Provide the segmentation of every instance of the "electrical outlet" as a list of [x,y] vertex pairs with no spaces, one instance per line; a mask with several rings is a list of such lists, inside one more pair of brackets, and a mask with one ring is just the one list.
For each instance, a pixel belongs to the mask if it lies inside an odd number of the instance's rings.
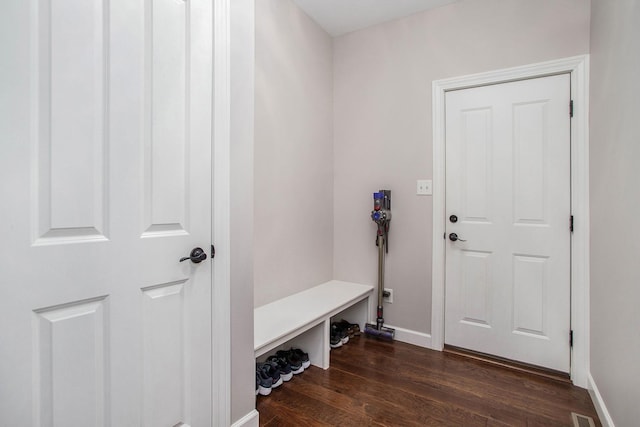
[[417,187],[416,194],[419,195],[432,195],[432,180],[417,180]]
[[[383,302],[391,304],[392,302],[393,304],[393,289],[389,288],[384,288],[383,301]],[[388,297],[387,295],[388,293]]]

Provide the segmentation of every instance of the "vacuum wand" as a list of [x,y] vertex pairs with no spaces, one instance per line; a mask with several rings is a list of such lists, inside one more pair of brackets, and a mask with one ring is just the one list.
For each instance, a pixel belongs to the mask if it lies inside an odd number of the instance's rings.
[[379,234],[377,238],[378,254],[378,294],[377,317],[376,321],[377,329],[380,330],[383,326],[384,321],[383,314],[384,287],[385,258],[385,249],[386,247],[385,238]]
[[376,325],[366,323],[365,330],[365,334],[371,336],[394,340],[395,330],[384,326],[383,307],[383,300],[385,295],[384,286],[385,264],[385,255],[388,251],[388,235],[391,218],[391,190],[382,190],[373,194],[374,202],[374,208],[371,214],[371,218],[377,225],[376,245],[378,248],[378,296]]

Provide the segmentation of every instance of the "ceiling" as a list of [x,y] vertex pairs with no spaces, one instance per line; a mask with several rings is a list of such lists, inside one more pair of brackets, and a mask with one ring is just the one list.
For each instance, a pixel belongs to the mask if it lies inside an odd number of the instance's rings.
[[333,37],[381,23],[454,2],[459,0],[292,0]]

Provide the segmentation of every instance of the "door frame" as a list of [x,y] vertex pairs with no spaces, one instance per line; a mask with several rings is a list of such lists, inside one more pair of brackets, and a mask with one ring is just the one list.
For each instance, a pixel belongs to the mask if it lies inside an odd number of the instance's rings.
[[571,380],[576,385],[586,389],[589,365],[589,168],[589,136],[588,132],[589,102],[589,54],[470,75],[433,81],[432,86],[433,154],[433,221],[431,349],[442,351],[444,346],[445,286],[445,239],[438,238],[445,235],[446,225],[445,199],[446,194],[445,177],[445,96],[447,91],[566,73],[571,75],[571,98],[573,102],[573,117],[571,121],[571,213],[575,219],[573,232],[571,236],[571,328],[573,332],[573,345],[571,349]]
[[215,0],[213,4],[213,104],[212,155],[211,164],[213,169],[212,178],[212,231],[211,242],[215,244],[216,254],[212,267],[211,286],[212,326],[211,330],[212,360],[211,372],[212,378],[212,425],[226,426],[231,424],[231,329],[230,262],[230,156],[231,111],[230,80],[231,75],[230,64],[230,29],[231,21],[230,0]]

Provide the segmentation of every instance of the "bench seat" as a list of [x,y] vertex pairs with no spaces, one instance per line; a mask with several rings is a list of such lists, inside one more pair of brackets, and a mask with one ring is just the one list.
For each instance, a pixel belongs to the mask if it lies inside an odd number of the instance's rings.
[[364,323],[368,322],[371,305],[370,297],[373,292],[373,286],[349,282],[333,280],[256,308],[254,312],[254,349],[256,359],[266,358],[268,352],[292,346],[300,348],[309,353],[310,360],[313,365],[326,369],[329,367],[329,353],[330,349],[329,338],[331,321],[334,316],[347,319],[352,323],[358,323],[364,330]]

